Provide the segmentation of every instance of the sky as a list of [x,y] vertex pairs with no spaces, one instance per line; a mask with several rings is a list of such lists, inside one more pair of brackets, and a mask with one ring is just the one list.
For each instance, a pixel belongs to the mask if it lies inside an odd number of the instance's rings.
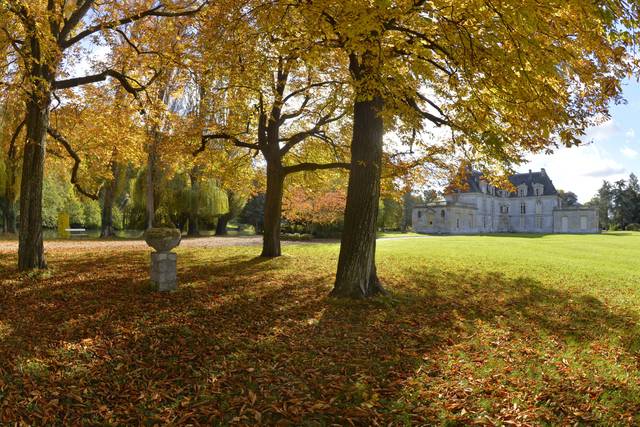
[[550,155],[539,154],[529,156],[529,162],[518,167],[518,172],[525,172],[530,169],[537,171],[544,167],[557,189],[576,192],[580,203],[588,202],[601,186],[604,179],[611,182],[621,179],[627,179],[630,173],[640,174],[640,83],[630,80],[625,83],[623,95],[628,103],[611,106],[611,118],[596,127],[590,128],[584,138],[585,144],[581,146],[561,149]]

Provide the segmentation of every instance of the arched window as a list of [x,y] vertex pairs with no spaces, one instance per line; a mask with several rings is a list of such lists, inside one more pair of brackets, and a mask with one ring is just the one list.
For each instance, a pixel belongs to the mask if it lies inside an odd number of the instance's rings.
[[419,219],[420,217],[421,219],[422,214],[421,210],[420,212],[419,210],[417,215]]

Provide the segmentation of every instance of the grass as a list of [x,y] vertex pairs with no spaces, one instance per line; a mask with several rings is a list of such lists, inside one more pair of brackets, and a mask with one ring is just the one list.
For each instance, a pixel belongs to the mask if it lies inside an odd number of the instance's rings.
[[172,294],[151,292],[147,277],[147,252],[49,253],[51,271],[44,275],[16,273],[14,255],[0,255],[0,361],[0,422],[20,421],[30,424],[249,424],[312,425],[349,424],[370,425],[567,424],[637,425],[640,421],[640,233],[611,233],[585,236],[468,236],[378,241],[379,274],[393,296],[366,301],[340,301],[327,298],[337,261],[338,244],[286,245],[285,256],[274,260],[256,258],[257,247],[179,250],[180,289]]
[[418,233],[412,232],[389,231],[388,231],[383,231],[385,232],[378,232],[377,235],[378,238],[389,238],[410,237],[416,237],[423,236],[423,235]]

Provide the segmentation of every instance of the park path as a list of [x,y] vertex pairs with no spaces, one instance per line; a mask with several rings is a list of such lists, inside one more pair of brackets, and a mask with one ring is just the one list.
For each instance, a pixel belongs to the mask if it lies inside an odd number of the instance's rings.
[[[44,242],[46,251],[58,251],[75,250],[79,251],[100,250],[141,250],[150,249],[144,241],[140,239],[125,239],[121,240],[50,240]],[[184,238],[181,242],[180,247],[191,248],[211,248],[233,246],[260,246],[262,243],[262,236],[222,237],[210,236],[212,237]],[[18,246],[17,240],[0,240],[0,253],[13,253],[17,252]],[[327,239],[316,239],[311,241],[282,241],[283,245],[295,244],[339,243],[339,240]],[[389,241],[405,239],[413,239],[428,238],[432,236],[399,236],[397,237],[389,237],[379,238],[378,241]]]
[[[130,239],[132,240],[53,240],[44,242],[45,251],[71,250],[141,250],[150,249],[147,245],[144,240]],[[262,244],[261,236],[233,237],[215,237],[188,238],[184,238],[179,247],[198,248],[211,248],[229,246],[256,246]],[[0,241],[0,253],[5,252],[16,252],[18,248],[18,241]]]

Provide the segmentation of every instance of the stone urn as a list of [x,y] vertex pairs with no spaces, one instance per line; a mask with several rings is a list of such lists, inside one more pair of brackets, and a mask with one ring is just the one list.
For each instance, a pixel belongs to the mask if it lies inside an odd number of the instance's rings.
[[181,231],[174,228],[151,228],[144,233],[145,242],[157,252],[151,252],[151,281],[156,286],[159,291],[171,291],[177,289],[177,254],[170,251],[174,248],[178,246],[181,240]]
[[158,252],[169,252],[174,248],[178,246],[181,240],[181,231],[175,228],[151,228],[144,232],[144,238],[147,244]]

